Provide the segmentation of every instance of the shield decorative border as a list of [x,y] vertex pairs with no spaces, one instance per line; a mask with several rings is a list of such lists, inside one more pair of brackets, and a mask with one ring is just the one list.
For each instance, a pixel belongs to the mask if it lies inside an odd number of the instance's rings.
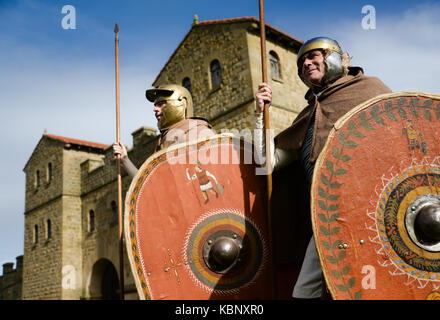
[[311,214],[314,237],[325,280],[333,299],[385,300],[390,299],[437,299],[440,295],[440,241],[426,245],[426,241],[414,234],[414,212],[420,203],[427,200],[440,202],[440,107],[440,95],[421,92],[398,92],[378,96],[358,106],[336,122],[315,165],[311,194]]

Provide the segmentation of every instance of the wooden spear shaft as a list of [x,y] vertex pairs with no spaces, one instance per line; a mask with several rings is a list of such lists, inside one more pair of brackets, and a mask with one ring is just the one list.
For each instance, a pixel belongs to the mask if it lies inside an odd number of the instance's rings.
[[[276,299],[277,295],[277,284],[275,264],[275,249],[272,225],[271,199],[272,193],[272,178],[271,143],[269,111],[269,103],[265,101],[264,108],[264,114],[263,112],[264,119],[265,135],[266,147],[267,187],[267,215],[268,229],[270,242],[272,261],[272,273],[273,277],[272,282],[273,282],[272,289],[273,298]],[[262,67],[262,78],[264,83],[267,83],[267,69],[266,46],[266,33],[265,28],[264,5],[264,0],[259,0],[260,28],[261,57]]]
[[[118,204],[119,228],[118,240],[119,242],[119,258],[120,280],[120,299],[123,300],[125,299],[124,285],[124,266],[123,243],[123,229],[122,198],[122,189],[121,166],[121,158],[122,157],[118,156],[117,161],[117,170]],[[118,24],[115,24],[115,70],[116,96],[116,139],[119,144],[120,140],[120,107],[119,84],[119,40],[118,35],[119,29]]]

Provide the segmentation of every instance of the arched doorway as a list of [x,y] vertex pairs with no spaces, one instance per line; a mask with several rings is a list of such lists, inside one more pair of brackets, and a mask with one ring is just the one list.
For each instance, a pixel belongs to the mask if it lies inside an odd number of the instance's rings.
[[120,298],[119,293],[119,278],[116,270],[113,264],[110,260],[106,259],[99,259],[94,265],[92,269],[92,273],[91,278],[89,289],[91,299],[116,300]]

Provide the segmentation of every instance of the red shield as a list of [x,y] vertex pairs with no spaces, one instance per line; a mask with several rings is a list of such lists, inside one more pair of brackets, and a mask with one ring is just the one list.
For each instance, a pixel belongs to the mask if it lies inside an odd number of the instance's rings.
[[[207,140],[174,146],[152,155],[141,167],[132,182],[126,197],[125,210],[125,236],[129,259],[139,295],[141,299],[257,299],[269,298],[271,283],[268,243],[265,212],[265,177],[255,174],[256,167],[252,159],[252,145],[231,136],[219,135]],[[213,252],[226,253],[226,263],[217,259]]]
[[440,202],[440,96],[416,92],[403,92],[379,96],[355,108],[336,123],[316,164],[312,188],[312,220],[314,237],[327,285],[334,299],[431,299],[440,296],[440,241],[428,237],[418,229],[415,220],[420,206],[428,201]]

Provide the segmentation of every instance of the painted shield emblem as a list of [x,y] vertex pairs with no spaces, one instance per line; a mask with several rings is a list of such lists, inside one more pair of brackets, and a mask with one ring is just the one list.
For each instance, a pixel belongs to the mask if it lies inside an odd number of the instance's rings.
[[255,174],[256,166],[252,158],[252,145],[231,135],[218,135],[206,140],[177,145],[156,153],[146,160],[133,180],[126,196],[125,209],[125,238],[129,258],[140,299],[254,299],[269,298],[271,284],[268,264],[270,260],[267,239],[265,204],[265,177]]
[[312,222],[315,241],[327,284],[333,299],[434,299],[440,295],[440,102],[440,96],[419,92],[402,92],[378,96],[355,108],[336,123],[316,164],[312,188]]

